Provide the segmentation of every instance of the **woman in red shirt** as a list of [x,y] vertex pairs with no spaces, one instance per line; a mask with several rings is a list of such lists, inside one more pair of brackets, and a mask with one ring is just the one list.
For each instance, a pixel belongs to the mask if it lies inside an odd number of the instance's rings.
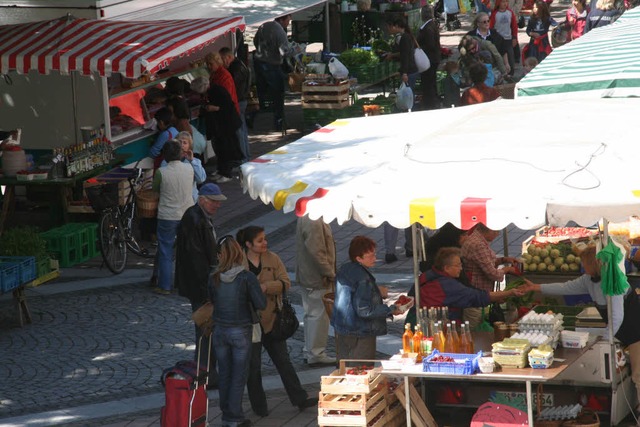
[[219,53],[211,53],[206,56],[207,67],[210,73],[210,85],[219,85],[226,89],[230,96],[235,106],[238,113],[240,113],[240,110],[233,78],[229,71],[224,67],[224,63]]

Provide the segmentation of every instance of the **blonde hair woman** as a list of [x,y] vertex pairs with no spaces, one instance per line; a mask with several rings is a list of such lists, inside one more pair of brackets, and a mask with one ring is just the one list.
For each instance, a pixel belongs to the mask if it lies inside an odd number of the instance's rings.
[[598,0],[595,8],[588,13],[584,30],[585,34],[593,29],[608,25],[612,23],[621,15],[621,11],[615,7],[615,0]]
[[215,326],[212,336],[212,343],[218,363],[219,381],[219,403],[222,414],[223,425],[229,424],[234,425],[247,423],[242,406],[243,395],[247,379],[252,340],[252,310],[262,310],[267,306],[264,291],[255,275],[244,268],[244,252],[232,236],[224,236],[218,241],[219,263],[217,271],[213,274],[209,288],[210,298],[214,305],[213,318]]

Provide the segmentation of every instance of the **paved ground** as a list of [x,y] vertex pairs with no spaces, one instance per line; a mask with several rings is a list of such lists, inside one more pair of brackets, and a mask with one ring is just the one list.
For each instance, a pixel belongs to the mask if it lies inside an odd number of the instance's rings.
[[[33,325],[18,328],[9,295],[0,295],[0,426],[34,426],[57,425],[80,426],[157,426],[164,397],[159,378],[163,369],[182,359],[190,359],[193,351],[193,329],[188,301],[175,295],[158,297],[146,286],[151,271],[148,260],[131,257],[126,272],[114,277],[101,263],[99,258],[73,268],[62,270],[60,279],[28,290],[29,303],[34,319]],[[216,219],[219,234],[233,233],[249,223],[266,227],[270,249],[279,254],[290,272],[295,269],[295,217],[277,212],[242,193],[239,182],[235,181],[220,186],[228,197]],[[301,412],[291,406],[283,390],[279,378],[268,357],[263,356],[263,373],[271,414],[259,420],[246,406],[248,416],[259,426],[316,426],[317,411],[311,409]],[[287,137],[266,131],[269,114],[259,116],[252,137],[253,154],[258,155],[301,137],[301,107],[294,97],[286,105],[290,128]],[[412,284],[412,260],[404,257],[402,232],[398,242],[398,262],[391,264],[378,263],[374,270],[379,282],[390,286],[393,299]],[[288,342],[291,359],[310,395],[318,393],[320,376],[330,372],[331,368],[311,369],[302,360],[303,337],[301,329]],[[369,235],[378,243],[378,259],[384,258],[382,229],[367,229],[353,221],[342,226],[332,225],[337,244],[339,263],[347,260],[347,248],[352,236],[359,234]],[[400,346],[403,318],[396,318],[389,326],[389,335],[378,341],[380,357],[395,353]],[[521,241],[532,232],[510,229],[508,233],[508,253],[519,254]],[[210,393],[210,425],[220,425],[216,390]],[[294,285],[291,298],[300,316],[302,311],[298,288]],[[497,253],[505,253],[501,237],[493,245]],[[328,349],[333,350],[334,341],[330,335]]]

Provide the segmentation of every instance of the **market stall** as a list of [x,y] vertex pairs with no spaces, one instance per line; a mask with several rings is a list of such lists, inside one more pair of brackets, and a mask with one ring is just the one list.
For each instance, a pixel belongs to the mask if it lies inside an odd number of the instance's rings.
[[[589,227],[601,220],[623,221],[640,212],[640,178],[634,171],[634,142],[628,137],[638,131],[638,124],[629,122],[616,126],[603,126],[609,123],[618,123],[624,112],[638,106],[635,99],[568,100],[560,104],[536,99],[523,99],[514,101],[501,101],[461,108],[386,116],[339,120],[299,140],[242,166],[244,188],[251,196],[284,211],[341,224],[352,219],[370,227],[378,227],[385,221],[398,228],[405,228],[415,223],[434,230],[449,222],[462,229],[468,229],[481,222],[493,229],[502,229],[513,223],[519,228],[533,230],[548,224],[563,226],[570,222]],[[545,131],[531,130],[539,123]]]
[[[155,105],[150,97],[152,91],[173,75],[189,80],[202,73],[206,53],[217,51],[224,46],[234,46],[237,31],[244,31],[244,17],[205,19],[150,21],[117,21],[76,18],[69,16],[62,18],[0,27],[0,44],[3,48],[0,58],[0,72],[6,76],[1,87],[4,102],[0,105],[1,126],[8,129],[23,128],[22,145],[28,149],[48,150],[88,141],[82,135],[81,128],[97,130],[102,128],[106,137],[114,142],[118,151],[132,153],[136,158],[145,157],[153,132],[141,127],[152,116]],[[122,121],[115,123],[109,107],[117,106],[122,109],[123,104],[134,105],[133,111],[127,113],[131,118],[131,125],[123,129]],[[113,135],[114,124],[119,126],[119,135]],[[135,98],[135,102],[119,102],[125,98]]]
[[566,99],[567,96],[585,98],[638,96],[640,92],[640,71],[639,67],[640,49],[638,42],[640,9],[636,8],[627,11],[613,24],[598,28],[573,41],[556,49],[516,85],[516,96],[521,97],[535,96],[556,99]]

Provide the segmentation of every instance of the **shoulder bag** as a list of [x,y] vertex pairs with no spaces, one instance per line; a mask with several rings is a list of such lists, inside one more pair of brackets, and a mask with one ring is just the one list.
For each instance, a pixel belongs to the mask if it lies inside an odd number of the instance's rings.
[[192,313],[192,319],[197,327],[201,329],[203,335],[207,336],[210,335],[213,327],[213,320],[212,316],[214,308],[213,303],[208,301]]
[[272,331],[269,333],[271,338],[275,340],[285,340],[291,337],[296,332],[299,327],[299,323],[295,311],[287,297],[285,284],[282,283],[283,290],[281,300],[281,307],[276,306],[276,313],[275,320]]
[[427,71],[431,66],[430,61],[428,57],[424,51],[419,45],[414,36],[413,38],[415,46],[414,51],[414,60],[418,70],[421,73]]

